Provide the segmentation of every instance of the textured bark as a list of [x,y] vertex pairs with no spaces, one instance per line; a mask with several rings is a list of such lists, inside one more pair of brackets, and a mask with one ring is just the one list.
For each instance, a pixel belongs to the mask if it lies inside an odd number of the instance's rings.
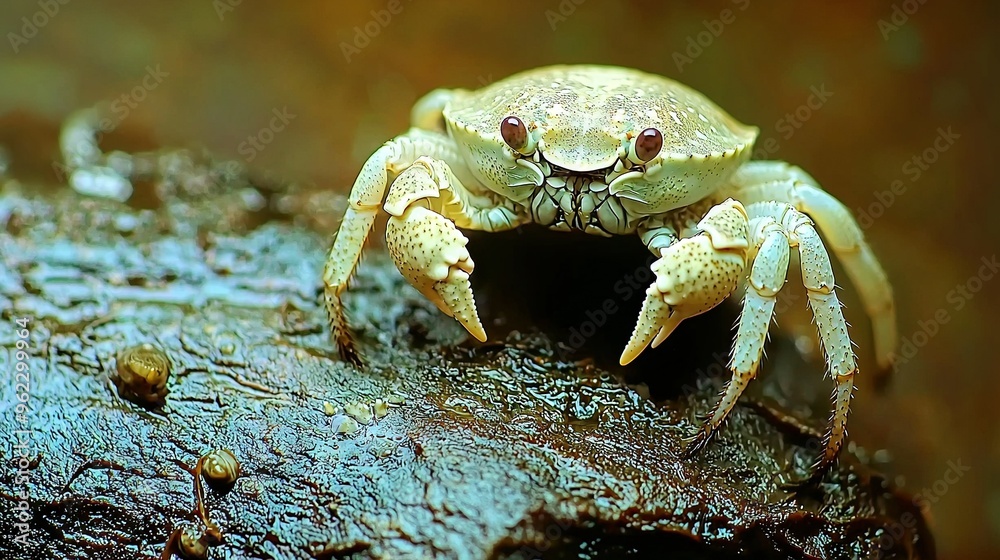
[[[316,224],[342,207],[342,199],[265,191],[268,209],[291,204],[282,216],[257,209],[244,185],[195,188],[190,180],[177,189],[138,190],[131,206],[82,198],[65,189],[41,194],[9,184],[0,204],[2,264],[0,268],[1,339],[13,361],[18,318],[30,318],[30,398],[27,485],[17,469],[20,451],[7,444],[0,481],[0,553],[3,558],[156,558],[174,527],[195,520],[192,477],[185,469],[211,448],[229,448],[242,463],[243,474],[229,491],[208,491],[208,513],[226,535],[210,558],[534,558],[660,557],[668,549],[677,557],[834,557],[933,558],[933,542],[918,507],[848,455],[814,492],[792,496],[779,485],[789,477],[804,476],[817,451],[816,434],[760,405],[740,405],[722,435],[695,460],[680,458],[683,441],[716,398],[720,380],[692,378],[683,359],[665,367],[670,347],[644,359],[677,376],[678,384],[647,391],[603,370],[602,344],[620,348],[641,298],[614,300],[621,307],[577,353],[565,356],[542,320],[531,334],[507,333],[543,313],[536,308],[503,326],[487,321],[487,331],[504,342],[469,344],[458,326],[405,285],[384,255],[374,248],[347,298],[369,365],[362,372],[335,357],[316,293],[328,237]],[[503,243],[530,243],[515,235],[476,240],[477,290],[485,318],[516,314],[525,291],[567,280],[523,255],[489,257]],[[119,350],[149,342],[165,351],[173,364],[164,407],[152,410],[115,398],[109,380]],[[341,433],[344,405],[380,399],[404,401],[354,433]],[[27,493],[31,516],[27,550],[15,542],[19,493]],[[725,347],[731,315],[692,322],[688,331],[704,328]],[[11,390],[2,402],[4,442],[16,442],[18,425]],[[562,301],[546,286],[535,297]],[[576,298],[594,290],[573,281]],[[578,309],[603,309],[600,297]],[[781,351],[766,367],[781,370]],[[341,410],[328,416],[325,402]],[[819,377],[812,367],[800,377]]]

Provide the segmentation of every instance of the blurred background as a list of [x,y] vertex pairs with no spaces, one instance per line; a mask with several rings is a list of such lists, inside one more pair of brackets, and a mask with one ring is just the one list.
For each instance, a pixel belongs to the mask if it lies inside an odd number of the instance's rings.
[[[13,177],[55,183],[59,125],[72,111],[102,103],[110,107],[117,138],[131,150],[186,145],[245,163],[260,177],[346,193],[364,159],[382,142],[406,129],[411,103],[433,87],[477,87],[527,68],[554,63],[600,63],[631,66],[678,79],[703,92],[740,120],[761,127],[756,156],[798,163],[855,212],[895,285],[903,358],[884,393],[875,389],[869,325],[849,284],[842,290],[862,366],[850,425],[853,443],[880,456],[880,468],[925,504],[943,558],[996,558],[1000,551],[1000,372],[998,366],[1000,196],[994,167],[1000,122],[999,3],[922,0],[783,3],[748,0],[672,3],[650,1],[547,0],[463,4],[441,0],[302,1],[279,6],[232,0],[176,0],[169,4],[107,1],[9,0],[0,5],[0,140]],[[813,335],[804,308],[781,325],[793,334]]]

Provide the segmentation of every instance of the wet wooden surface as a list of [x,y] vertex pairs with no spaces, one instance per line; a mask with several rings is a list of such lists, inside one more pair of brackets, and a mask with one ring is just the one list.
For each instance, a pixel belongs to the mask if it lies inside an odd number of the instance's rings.
[[[512,327],[522,312],[504,304],[512,279],[489,268],[511,268],[488,244],[477,243],[486,272],[476,286],[496,338],[484,345],[467,343],[464,332],[407,285],[378,250],[367,260],[347,301],[370,364],[360,371],[334,356],[316,295],[327,236],[280,214],[264,222],[261,207],[297,207],[304,196],[321,208],[342,208],[343,200],[254,188],[247,183],[221,184],[212,166],[177,165],[190,171],[166,181],[176,188],[157,208],[136,209],[120,203],[84,198],[63,188],[41,196],[28,185],[8,182],[0,202],[3,320],[0,333],[6,356],[16,356],[20,318],[28,318],[28,408],[21,421],[3,423],[0,435],[12,443],[28,430],[23,466],[19,450],[0,475],[0,530],[17,536],[19,493],[25,492],[30,513],[27,550],[6,537],[0,543],[3,558],[155,558],[174,529],[197,521],[190,468],[210,449],[232,449],[244,473],[229,490],[207,493],[208,516],[226,536],[211,558],[595,558],[656,556],[666,547],[692,557],[730,558],[739,553],[778,559],[789,555],[935,558],[933,540],[917,505],[856,457],[846,454],[843,464],[810,492],[792,496],[781,484],[806,476],[820,446],[815,424],[787,422],[769,406],[741,405],[716,443],[693,461],[680,457],[684,442],[713,402],[725,377],[711,365],[733,317],[712,313],[696,323],[698,335],[673,340],[688,356],[665,369],[662,359],[647,358],[630,384],[599,366],[605,347],[628,333],[609,330],[619,319],[595,327],[601,336],[574,351],[551,324],[520,332]],[[149,343],[168,357],[171,371],[162,406],[117,399],[112,384],[124,350]],[[557,316],[594,308],[592,285],[566,289],[569,298]],[[786,341],[776,344],[774,361],[793,374],[810,371]],[[609,270],[629,270],[627,251],[590,251]],[[640,301],[620,301],[630,322]],[[15,399],[0,406],[5,418],[15,418]],[[533,243],[530,232],[507,243]]]

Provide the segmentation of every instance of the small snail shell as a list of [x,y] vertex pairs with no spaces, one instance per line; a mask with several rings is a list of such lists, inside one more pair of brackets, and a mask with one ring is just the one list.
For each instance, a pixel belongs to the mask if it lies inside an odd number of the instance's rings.
[[191,560],[205,560],[208,555],[208,545],[205,539],[204,532],[200,530],[196,525],[191,524],[183,528],[178,539],[178,547],[181,557]]
[[239,462],[231,451],[224,449],[218,449],[210,452],[203,457],[202,473],[206,481],[211,484],[228,485],[234,483],[241,473],[241,466]]
[[161,350],[149,344],[144,344],[127,348],[119,353],[116,360],[116,372],[119,389],[124,396],[147,403],[154,404],[161,403],[168,392],[166,386],[170,373],[171,364],[167,355]]

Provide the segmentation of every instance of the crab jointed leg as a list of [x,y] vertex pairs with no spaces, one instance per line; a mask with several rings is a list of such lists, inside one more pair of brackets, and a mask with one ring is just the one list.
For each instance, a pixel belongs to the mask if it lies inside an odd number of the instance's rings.
[[748,206],[755,246],[759,246],[752,269],[730,365],[733,376],[722,397],[705,425],[689,446],[688,452],[692,453],[703,446],[726,417],[758,367],[776,295],[784,280],[788,264],[788,247],[797,248],[800,256],[802,279],[816,323],[829,370],[836,384],[834,395],[834,409],[827,434],[823,453],[816,466],[814,477],[822,474],[836,459],[846,436],[846,425],[857,367],[847,327],[835,289],[834,275],[828,254],[811,219],[786,203],[758,202]]
[[891,366],[898,339],[893,293],[889,281],[869,245],[865,242],[862,231],[846,207],[835,198],[820,188],[813,178],[800,169],[783,162],[753,161],[745,164],[738,169],[731,181],[736,187],[726,193],[748,205],[762,201],[777,201],[786,202],[812,218],[828,242],[830,248],[844,266],[847,273],[861,297],[863,305],[872,322],[875,354],[878,365],[885,370]]
[[846,425],[853,388],[853,379],[857,368],[840,303],[834,291],[835,283],[828,255],[813,223],[819,227],[860,293],[865,308],[872,321],[877,364],[884,370],[891,366],[897,341],[894,299],[887,277],[864,238],[860,227],[843,204],[821,189],[812,177],[800,169],[783,162],[749,162],[741,167],[730,181],[733,187],[724,192],[743,201],[753,216],[758,213],[769,214],[787,230],[791,244],[799,248],[803,277],[831,374],[837,384],[834,395],[834,408],[824,450],[813,476],[818,476],[834,461],[846,437]]
[[814,224],[815,219],[861,293],[865,306],[873,321],[878,362],[883,367],[890,365],[896,342],[895,317],[892,293],[884,273],[864,240],[860,229],[845,207],[818,187],[813,179],[799,169],[782,162],[750,162],[741,167],[731,180],[731,187],[721,192],[744,202],[750,219],[752,265],[730,363],[733,377],[703,427],[687,447],[688,454],[694,453],[706,444],[728,415],[749,382],[757,373],[777,294],[786,279],[790,248],[797,248],[800,256],[802,278],[815,319],[830,373],[836,383],[833,411],[823,451],[812,476],[820,476],[836,459],[846,437],[846,426],[857,367],[847,327],[835,289],[834,275],[828,254]]
[[835,281],[829,256],[811,219],[787,204],[772,202],[760,202],[755,206],[779,219],[789,235],[790,245],[798,247],[800,257],[802,278],[816,323],[829,370],[836,385],[834,392],[834,408],[827,434],[823,453],[815,470],[817,476],[836,459],[846,436],[846,426],[853,389],[853,380],[857,370],[854,353],[840,302],[835,292]]
[[[413,129],[381,146],[365,163],[351,191],[348,208],[330,252],[324,271],[324,300],[331,323],[332,332],[342,357],[356,365],[361,364],[340,299],[358,263],[366,240],[382,202],[390,177],[395,176],[385,207],[391,216],[387,229],[387,237],[394,260],[406,278],[450,315],[457,314],[473,335],[483,338],[481,326],[476,330],[475,308],[470,293],[462,295],[473,265],[463,247],[467,241],[455,228],[455,224],[427,208],[432,206],[464,227],[495,231],[518,226],[518,217],[507,208],[467,192],[445,161],[461,161],[448,136],[434,132]],[[455,310],[444,308],[444,304],[455,305]]]
[[331,324],[332,334],[343,359],[358,365],[362,362],[355,348],[351,331],[343,310],[340,297],[358,264],[364,245],[381,205],[385,192],[389,175],[397,173],[414,161],[417,150],[434,153],[433,147],[444,147],[434,135],[414,129],[384,144],[366,161],[350,193],[347,208],[324,268],[324,301]]
[[[829,256],[810,218],[788,206],[782,223],[789,233],[790,244],[798,246],[802,278],[816,323],[830,373],[836,384],[834,395],[834,408],[827,434],[823,453],[815,470],[815,474],[822,473],[836,459],[846,436],[846,426],[853,389],[853,380],[857,370],[854,353],[840,302],[835,292],[835,281]],[[781,203],[758,203],[777,208]]]
[[711,208],[697,226],[698,234],[675,242],[661,251],[661,257],[651,267],[657,279],[649,286],[636,327],[620,358],[620,364],[626,365],[636,358],[651,342],[654,348],[663,342],[682,320],[702,313],[721,303],[734,291],[746,265],[748,245],[748,218],[745,210],[739,202],[730,199]]
[[689,454],[699,450],[724,421],[759,367],[777,295],[785,283],[791,248],[797,248],[800,255],[802,278],[817,325],[829,368],[836,383],[834,410],[823,453],[816,472],[820,473],[835,460],[846,436],[846,422],[857,368],[841,305],[834,290],[835,284],[829,256],[811,219],[787,203],[759,202],[744,206],[732,198],[711,209],[699,223],[697,235],[676,242],[662,250],[662,257],[651,266],[658,279],[649,288],[636,328],[621,358],[622,365],[630,362],[651,342],[654,347],[661,343],[683,319],[711,309],[731,294],[751,257],[752,263],[729,367],[732,371],[732,379],[703,427],[688,447]]
[[777,295],[785,283],[790,253],[789,240],[785,229],[770,215],[759,216],[759,208],[752,205],[746,208],[751,218],[750,224],[752,264],[729,365],[733,375],[719,401],[700,430],[688,445],[687,454],[692,454],[702,448],[724,421],[749,383],[756,375],[760,364]]

